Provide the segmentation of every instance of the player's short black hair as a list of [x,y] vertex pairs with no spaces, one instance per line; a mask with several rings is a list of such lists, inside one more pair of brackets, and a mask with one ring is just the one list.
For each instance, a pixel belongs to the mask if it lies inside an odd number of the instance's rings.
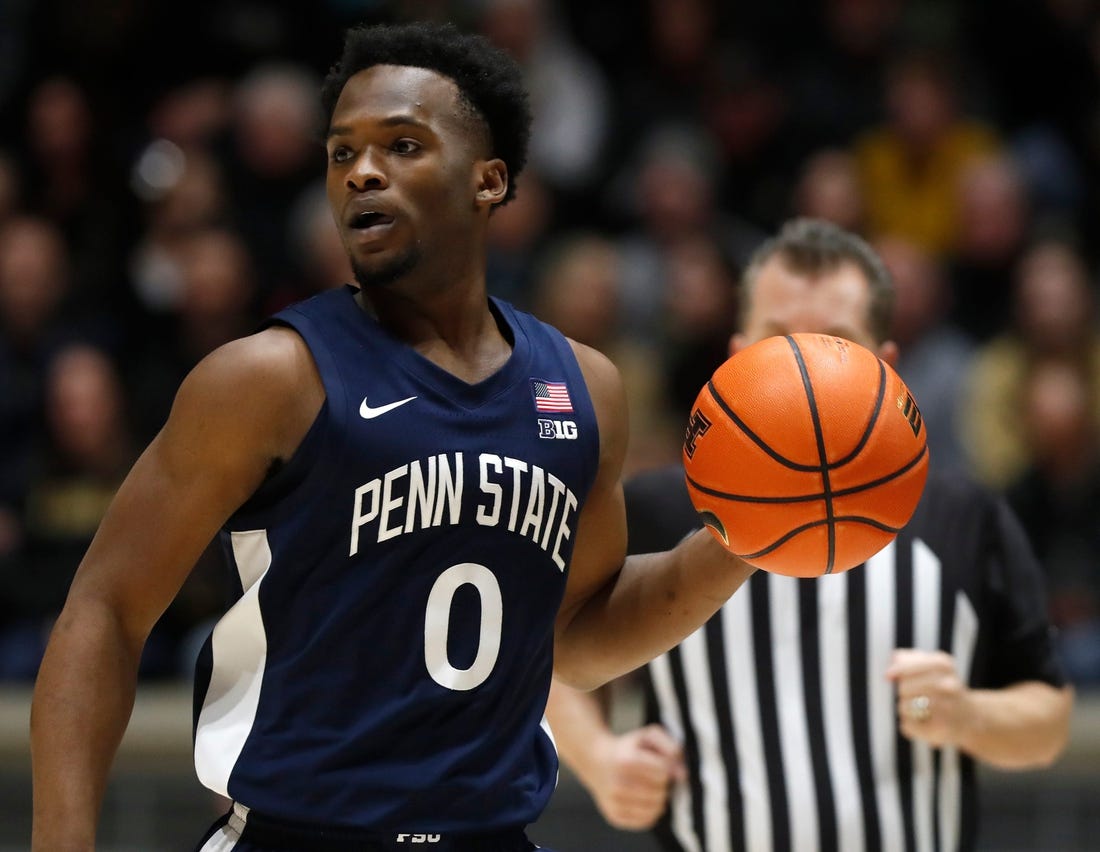
[[884,263],[872,247],[859,236],[825,220],[802,217],[789,220],[775,236],[763,242],[752,255],[742,277],[742,311],[747,315],[755,282],[763,265],[773,257],[779,257],[787,267],[801,274],[817,275],[831,272],[844,263],[854,264],[866,278],[871,291],[870,328],[878,343],[888,340],[894,303],[894,289],[892,277]]
[[510,179],[502,204],[514,197],[517,177],[526,163],[532,117],[521,69],[514,59],[483,36],[464,32],[452,24],[410,23],[393,25],[356,26],[347,32],[342,55],[329,71],[322,86],[321,98],[326,124],[330,124],[337,101],[349,78],[362,70],[381,64],[425,68],[447,77],[454,81],[472,113],[486,127],[493,156],[504,161]]

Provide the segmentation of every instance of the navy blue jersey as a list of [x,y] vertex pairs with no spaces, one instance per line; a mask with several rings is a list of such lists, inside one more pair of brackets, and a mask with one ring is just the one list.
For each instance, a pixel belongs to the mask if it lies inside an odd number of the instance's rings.
[[542,811],[556,782],[557,756],[541,721],[552,668],[553,625],[565,583],[578,517],[598,464],[598,432],[593,407],[573,352],[561,333],[495,299],[491,309],[513,338],[512,356],[496,374],[472,386],[438,367],[387,333],[356,304],[351,286],[315,296],[276,315],[273,321],[293,327],[308,344],[324,384],[326,402],[298,451],[229,521],[221,534],[240,585],[240,597],[217,625],[199,661],[195,710],[195,761],[202,783],[254,810],[312,824],[448,832],[527,824]]

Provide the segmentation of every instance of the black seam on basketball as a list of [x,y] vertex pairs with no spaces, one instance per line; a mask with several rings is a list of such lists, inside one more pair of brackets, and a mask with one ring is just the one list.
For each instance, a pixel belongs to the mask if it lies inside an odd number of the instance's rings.
[[801,351],[792,336],[786,335],[785,337],[793,353],[800,372],[810,411],[820,463],[819,472],[822,478],[823,496],[825,507],[825,521],[828,525],[828,546],[827,565],[824,573],[829,575],[833,571],[835,560],[836,534],[834,520],[833,499],[829,474],[829,463],[820,418],[812,385]]
[[749,428],[745,422],[739,417],[721,396],[715,386],[712,379],[707,382],[707,388],[715,402],[719,405],[733,423],[753,442],[770,457],[787,468],[801,472],[817,472],[821,469],[819,465],[806,465],[797,463],[779,454]]
[[[734,502],[769,504],[796,503],[811,502],[824,499],[824,492],[805,494],[770,497],[738,494],[719,490],[704,485],[693,478],[690,474],[686,474],[686,478],[690,485],[698,491],[709,496]],[[874,480],[832,491],[833,499],[848,496],[883,485],[909,471],[921,461],[928,452],[925,444],[916,456],[894,471]]]
[[893,527],[863,516],[849,516],[836,516],[831,522],[823,519],[806,523],[789,531],[766,547],[756,552],[745,554],[735,554],[740,558],[748,561],[768,555],[801,533],[828,523],[859,523],[870,526],[890,534],[898,534],[902,527]]
[[879,359],[879,382],[876,400],[868,425],[855,448],[845,457],[829,464],[830,469],[836,469],[846,464],[859,455],[862,450],[869,440],[880,414],[885,395],[887,381],[886,376],[885,365]]

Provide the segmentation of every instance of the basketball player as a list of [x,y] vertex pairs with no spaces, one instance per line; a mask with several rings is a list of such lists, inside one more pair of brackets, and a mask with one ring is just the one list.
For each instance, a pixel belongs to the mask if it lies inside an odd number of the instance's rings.
[[[596,696],[555,684],[547,714],[563,760],[573,768],[611,824],[624,829],[655,829],[666,850],[836,851],[974,850],[976,841],[975,760],[1006,768],[1042,767],[1055,759],[1066,743],[1072,698],[1052,650],[1041,573],[1019,524],[1002,501],[955,475],[932,473],[915,515],[893,544],[851,572],[809,580],[759,573],[700,630],[645,668],[649,726],[617,736]],[[897,347],[886,339],[892,296],[889,274],[863,240],[826,222],[794,219],[757,250],[744,275],[741,331],[731,339],[731,352],[770,335],[800,332],[832,333],[862,344],[893,364]],[[627,485],[628,527],[632,552],[657,550],[700,526],[678,467],[645,472]]]
[[240,593],[202,650],[196,681],[195,762],[200,781],[235,803],[201,843],[202,851],[425,849],[497,852],[532,849],[523,829],[541,812],[556,783],[557,755],[541,724],[555,652],[559,675],[578,686],[592,687],[652,659],[703,623],[752,571],[703,533],[660,555],[627,560],[621,469],[627,437],[620,380],[609,360],[486,295],[486,232],[492,209],[510,198],[525,157],[530,114],[517,65],[486,41],[441,25],[354,28],[326,81],[328,197],[358,284],[327,292],[279,313],[264,330],[214,351],[185,378],[166,424],[127,477],[79,569],[43,661],[33,703],[34,850],[90,850],[109,766],[130,714],[142,643],[213,535],[220,532]]

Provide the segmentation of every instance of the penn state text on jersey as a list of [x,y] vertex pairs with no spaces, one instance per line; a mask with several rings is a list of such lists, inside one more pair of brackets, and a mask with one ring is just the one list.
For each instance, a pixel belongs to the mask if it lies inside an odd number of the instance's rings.
[[[272,319],[300,333],[312,352],[327,395],[321,412],[295,455],[229,520],[221,535],[239,584],[239,599],[217,624],[200,657],[196,681],[194,733],[196,769],[204,785],[258,812],[316,825],[432,832],[482,831],[534,822],[556,784],[557,756],[541,721],[552,668],[553,623],[563,592],[579,513],[597,469],[599,439],[592,403],[569,343],[554,329],[498,300],[491,309],[513,344],[513,353],[497,374],[471,386],[393,338],[358,306],[350,285],[295,304]],[[556,382],[567,389],[572,411],[556,418],[534,404],[532,380]],[[571,440],[547,440],[547,417]]]

